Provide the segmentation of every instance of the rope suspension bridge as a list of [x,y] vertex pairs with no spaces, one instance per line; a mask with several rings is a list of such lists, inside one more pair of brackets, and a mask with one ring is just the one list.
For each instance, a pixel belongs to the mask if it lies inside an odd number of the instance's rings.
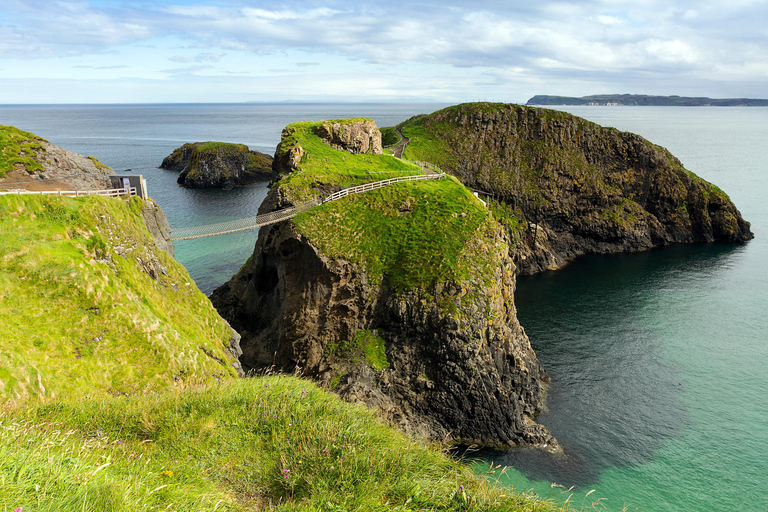
[[437,167],[427,163],[415,162],[423,167],[425,174],[398,177],[346,188],[332,194],[323,199],[315,199],[287,208],[269,213],[241,219],[220,223],[201,226],[173,229],[171,240],[188,240],[254,229],[292,218],[318,205],[337,200],[350,195],[374,190],[400,182],[441,179],[447,175]]

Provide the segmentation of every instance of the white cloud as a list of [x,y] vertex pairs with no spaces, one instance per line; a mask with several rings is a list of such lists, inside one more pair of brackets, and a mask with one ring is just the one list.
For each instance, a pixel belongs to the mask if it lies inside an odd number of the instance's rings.
[[219,62],[224,55],[227,55],[221,51],[217,53],[199,53],[193,56],[184,56],[176,55],[169,57],[169,60],[173,62],[182,63],[196,62],[200,63],[205,62]]
[[[412,2],[341,2],[337,0],[314,1],[309,7],[297,1],[271,5],[259,0],[231,0],[214,4],[186,4],[186,0],[166,1],[157,6],[148,2],[4,0],[0,8],[0,66],[14,76],[63,78],[77,66],[80,71],[122,67],[124,74],[146,79],[158,79],[174,75],[278,75],[267,70],[292,70],[285,75],[324,84],[332,79],[317,79],[322,73],[361,77],[363,89],[371,95],[412,94],[405,84],[412,83],[417,94],[451,95],[451,86],[459,95],[495,87],[507,90],[551,84],[558,87],[628,90],[665,84],[693,88],[692,79],[714,90],[733,90],[731,79],[750,84],[767,83],[764,63],[768,62],[768,35],[763,23],[768,16],[766,0],[735,0],[731,2],[680,0],[585,0],[580,2],[548,1],[526,4],[496,0],[481,0],[470,4],[456,0]],[[402,76],[405,70],[413,74],[414,81],[381,82],[382,73]],[[170,62],[191,66],[164,70]],[[282,89],[288,96],[293,85]],[[36,59],[44,59],[45,65],[35,64]]]

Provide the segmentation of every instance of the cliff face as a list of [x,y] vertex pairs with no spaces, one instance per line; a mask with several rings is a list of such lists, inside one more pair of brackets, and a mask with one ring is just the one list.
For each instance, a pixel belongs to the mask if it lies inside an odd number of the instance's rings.
[[513,105],[491,104],[467,104],[442,110],[430,115],[412,119],[402,125],[403,133],[412,139],[406,153],[412,158],[436,161],[471,187],[491,194],[498,202],[512,237],[518,241],[513,251],[522,272],[529,273],[556,267],[581,254],[642,250],[665,244],[683,242],[742,242],[753,238],[748,224],[723,191],[693,174],[665,149],[654,145],[637,135],[603,127],[566,113]]
[[380,155],[382,152],[382,138],[381,133],[374,122],[370,120],[359,120],[352,123],[348,122],[332,121],[323,122],[316,130],[316,134],[324,141],[333,147],[354,154],[367,153]]
[[93,157],[80,155],[56,146],[33,134],[8,126],[0,126],[0,138],[2,142],[2,156],[0,156],[0,186],[4,183],[15,184],[0,188],[0,190],[18,189],[23,190],[103,190],[112,188],[109,175],[114,174],[113,170]]
[[182,186],[194,188],[221,188],[228,189],[271,179],[272,158],[268,155],[250,150],[245,145],[214,142],[184,144],[163,160],[160,168],[181,172],[177,181]]
[[[557,450],[556,441],[532,419],[542,408],[543,384],[548,379],[516,318],[513,298],[515,269],[509,257],[507,234],[478,201],[455,181],[447,179],[436,182],[415,182],[322,205],[290,221],[262,228],[252,257],[232,280],[212,293],[211,300],[220,313],[242,334],[243,364],[254,369],[275,367],[292,372],[297,366],[349,400],[363,402],[379,409],[385,417],[407,430],[434,438],[499,447],[520,444],[538,444]],[[296,140],[296,130],[286,130],[278,154],[300,154],[294,150],[301,141],[302,155],[292,169],[280,169],[261,211],[287,206],[292,188],[282,184],[306,172],[305,164],[325,157],[311,151],[337,151],[314,146],[311,139]],[[384,241],[377,238],[386,230],[389,234]],[[383,222],[380,230],[372,223]]]

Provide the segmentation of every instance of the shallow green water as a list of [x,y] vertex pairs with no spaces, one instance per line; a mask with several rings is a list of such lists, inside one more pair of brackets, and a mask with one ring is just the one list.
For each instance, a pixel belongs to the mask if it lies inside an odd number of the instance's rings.
[[[517,468],[504,473],[500,481],[519,490],[532,488],[542,495],[563,499],[572,494],[571,503],[588,506],[601,497],[598,507],[609,510],[682,511],[768,510],[765,488],[768,483],[768,278],[768,206],[768,158],[762,142],[768,134],[768,109],[644,108],[582,108],[573,112],[600,123],[634,131],[670,149],[689,169],[723,187],[752,225],[757,238],[744,246],[716,245],[677,246],[639,254],[586,257],[559,271],[519,279],[516,300],[521,321],[545,367],[553,377],[548,396],[548,411],[539,418],[567,448],[565,457],[556,457],[524,449],[508,454],[484,454],[487,460]],[[553,481],[573,491],[551,487]]]

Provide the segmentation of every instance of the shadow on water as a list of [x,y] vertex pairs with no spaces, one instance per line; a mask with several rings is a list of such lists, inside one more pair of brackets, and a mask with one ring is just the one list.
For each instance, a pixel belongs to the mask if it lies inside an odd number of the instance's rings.
[[678,397],[685,385],[675,364],[664,359],[664,341],[660,327],[666,319],[659,315],[659,305],[670,299],[677,287],[691,285],[692,279],[703,284],[734,263],[745,247],[716,244],[687,246],[679,245],[638,254],[594,255],[585,257],[561,270],[518,279],[516,298],[519,320],[526,330],[542,364],[552,377],[547,396],[547,409],[536,420],[548,427],[564,447],[565,455],[552,455],[536,449],[522,448],[507,453],[481,452],[479,458],[500,465],[513,467],[533,480],[542,480],[579,488],[595,484],[604,470],[613,467],[626,467],[648,462],[668,439],[679,436],[688,421]]

